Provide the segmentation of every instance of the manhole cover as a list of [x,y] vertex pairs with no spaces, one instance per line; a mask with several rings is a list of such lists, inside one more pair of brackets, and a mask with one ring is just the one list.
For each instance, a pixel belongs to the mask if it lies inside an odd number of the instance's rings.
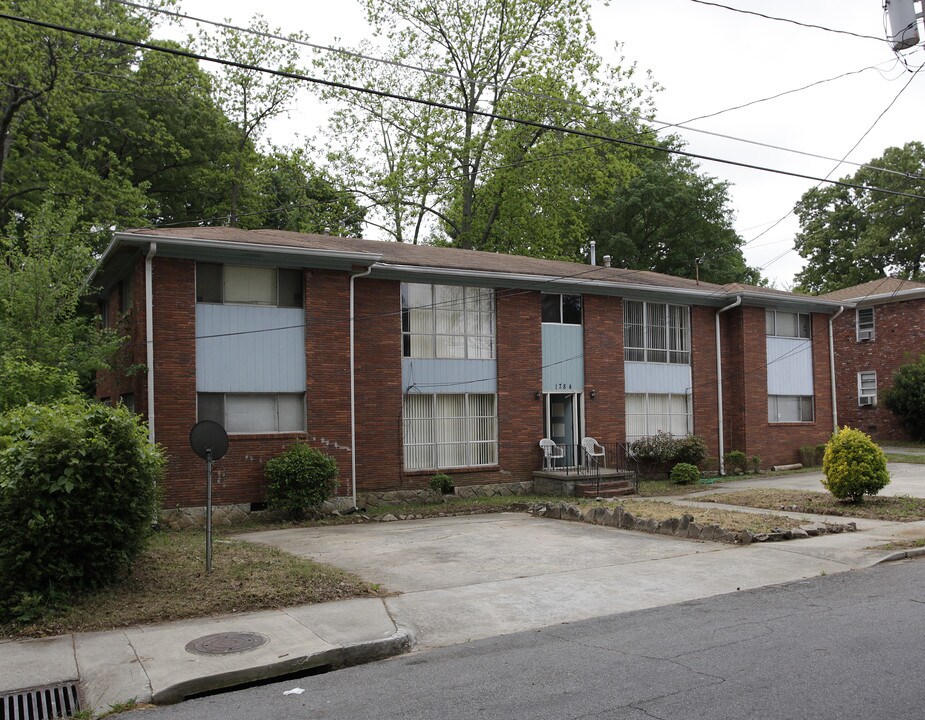
[[188,643],[185,647],[187,652],[196,654],[213,655],[220,655],[245,652],[269,643],[269,638],[261,633],[249,632],[229,632],[209,635],[198,638]]

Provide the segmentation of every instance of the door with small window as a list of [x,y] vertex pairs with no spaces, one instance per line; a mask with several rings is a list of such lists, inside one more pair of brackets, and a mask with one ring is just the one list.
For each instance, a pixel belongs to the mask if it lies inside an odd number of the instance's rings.
[[554,460],[553,467],[576,467],[580,461],[578,450],[581,434],[581,393],[548,393],[544,396],[545,402],[545,422],[546,436],[565,449],[564,457]]

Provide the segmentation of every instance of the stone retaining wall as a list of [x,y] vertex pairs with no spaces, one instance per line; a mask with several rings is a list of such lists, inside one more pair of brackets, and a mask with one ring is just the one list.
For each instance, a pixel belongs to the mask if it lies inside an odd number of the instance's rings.
[[[384,505],[399,505],[429,503],[438,503],[442,501],[443,497],[441,493],[428,489],[417,489],[415,490],[404,490],[358,493],[357,500],[358,506],[362,508],[372,508]],[[455,487],[454,496],[463,498],[527,495],[533,492],[533,481],[528,481],[520,482],[472,485],[463,485]]]
[[687,514],[661,521],[637,517],[619,505],[613,507],[591,506],[582,509],[575,505],[562,502],[556,504],[542,503],[531,506],[530,511],[534,516],[576,521],[625,529],[699,540],[744,544],[805,538],[813,536],[857,530],[856,524],[852,522],[841,524],[827,523],[807,525],[806,527],[786,530],[782,529],[767,533],[754,534],[747,530],[734,531],[715,525],[702,525],[695,523],[692,515]]

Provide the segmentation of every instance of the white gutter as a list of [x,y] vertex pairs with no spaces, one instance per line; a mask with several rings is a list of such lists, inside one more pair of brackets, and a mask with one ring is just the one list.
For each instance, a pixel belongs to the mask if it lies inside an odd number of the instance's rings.
[[847,309],[843,306],[834,315],[829,318],[828,328],[829,340],[830,366],[830,372],[832,399],[832,410],[833,432],[838,432],[838,426],[837,397],[835,367],[834,340],[833,326],[835,320]]
[[742,304],[743,297],[740,294],[733,303],[718,310],[715,315],[716,354],[717,376],[718,418],[718,463],[720,476],[725,476],[724,453],[724,428],[723,405],[723,385],[720,322],[719,315]]
[[356,456],[356,412],[355,377],[355,278],[368,276],[371,272],[373,267],[367,267],[364,271],[350,275],[350,305],[349,309],[350,359],[350,405],[351,427],[351,474],[353,509],[357,508]]
[[155,444],[154,368],[153,299],[153,258],[157,249],[157,244],[152,242],[145,257],[145,307],[146,341],[147,387],[148,427],[148,439],[151,444]]

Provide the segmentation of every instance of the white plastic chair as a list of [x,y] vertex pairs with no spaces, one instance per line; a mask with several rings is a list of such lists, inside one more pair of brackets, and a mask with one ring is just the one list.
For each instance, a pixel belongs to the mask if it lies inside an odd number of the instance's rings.
[[581,440],[581,445],[584,451],[586,458],[586,462],[589,469],[591,465],[591,459],[594,458],[598,468],[604,464],[605,452],[605,448],[592,437],[586,437]]
[[559,446],[552,440],[548,438],[544,438],[539,441],[539,445],[544,455],[544,468],[548,470],[552,469],[554,460],[560,459],[565,457],[565,448]]

